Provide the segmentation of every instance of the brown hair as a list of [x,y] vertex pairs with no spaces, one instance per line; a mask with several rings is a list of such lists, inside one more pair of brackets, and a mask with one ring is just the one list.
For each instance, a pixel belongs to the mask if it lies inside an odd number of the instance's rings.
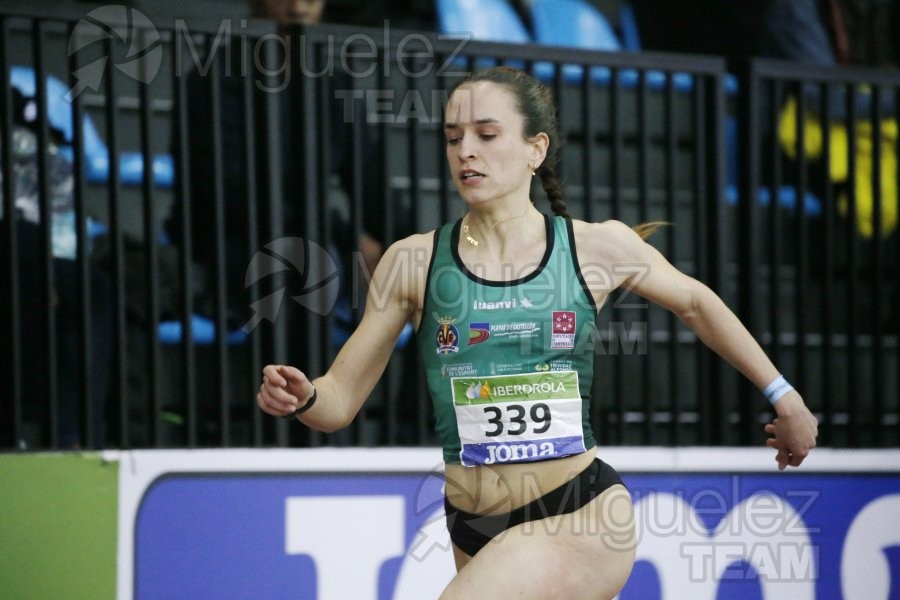
[[452,91],[465,84],[485,81],[507,86],[513,93],[517,102],[517,107],[524,120],[523,137],[529,140],[543,131],[550,138],[545,160],[536,170],[549,201],[554,214],[569,217],[562,191],[562,187],[557,178],[556,169],[560,144],[556,106],[550,91],[539,81],[520,70],[502,66],[498,66],[475,72],[456,85]]
[[[560,216],[569,217],[561,183],[558,179],[556,172],[561,144],[556,106],[550,90],[534,77],[518,69],[502,66],[497,66],[474,72],[455,86],[450,94],[464,84],[479,82],[489,82],[507,86],[513,93],[520,113],[523,117],[523,136],[527,141],[542,132],[548,136],[549,142],[545,160],[536,170],[554,213]],[[645,240],[657,230],[665,222],[648,222],[632,228]]]

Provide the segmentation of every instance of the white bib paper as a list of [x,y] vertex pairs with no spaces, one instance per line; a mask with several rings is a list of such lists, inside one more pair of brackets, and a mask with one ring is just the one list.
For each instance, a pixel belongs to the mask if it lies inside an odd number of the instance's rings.
[[584,452],[585,448],[582,424],[582,399],[579,392],[578,375],[576,371],[553,371],[549,372],[479,377],[458,377],[450,379],[461,447],[461,463],[466,466],[529,462],[558,458]]

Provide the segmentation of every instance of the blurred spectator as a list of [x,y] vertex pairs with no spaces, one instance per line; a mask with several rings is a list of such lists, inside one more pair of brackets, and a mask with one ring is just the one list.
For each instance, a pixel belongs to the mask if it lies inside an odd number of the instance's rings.
[[821,13],[817,0],[770,0],[761,20],[761,29],[756,50],[757,56],[787,59],[804,63],[828,65],[837,64],[835,53],[826,28],[826,22]]
[[731,59],[744,59],[752,57],[756,51],[756,45],[765,12],[769,4],[769,0],[748,0],[737,2],[730,0],[680,0],[676,3],[669,0],[632,0],[644,50],[721,55]]
[[[900,37],[897,33],[900,22],[900,0],[750,0],[739,2],[728,0],[631,0],[635,10],[644,48],[651,50],[721,55],[731,59],[747,59],[757,56],[780,58],[818,64],[859,64],[873,66],[900,65]],[[590,0],[596,4],[607,3],[614,0]]]
[[841,62],[879,67],[900,67],[900,0],[829,0],[837,19],[841,19],[847,42],[847,60]]
[[[41,247],[38,157],[39,147],[35,124],[37,114],[36,103],[13,89],[12,177],[17,264],[11,265],[5,227],[0,227],[0,279],[4,284],[4,302],[11,267],[17,268],[20,318],[18,324],[23,412],[26,424],[49,423],[49,379],[56,375],[59,425],[58,436],[48,443],[62,449],[82,448],[81,427],[81,313],[80,276],[75,259],[77,255],[72,163],[63,150],[62,134],[51,129],[47,149],[48,200],[51,206],[52,287],[50,291],[51,305],[47,305]],[[93,260],[89,264],[90,306],[91,390],[92,422],[95,448],[104,445],[105,410],[110,378],[108,368],[112,344],[111,287],[109,277]],[[12,357],[10,352],[12,336],[8,319],[4,315],[0,335],[0,380],[5,386],[11,379]],[[47,311],[55,311],[56,374],[49,372]],[[8,435],[2,435],[4,446],[46,442],[47,436],[20,435],[15,441]],[[3,428],[8,432],[12,407],[3,393]],[[3,191],[0,185],[0,219],[8,218],[3,213]],[[5,174],[0,171],[0,184]]]
[[321,23],[326,3],[325,0],[249,0],[248,5],[253,17],[270,19],[280,24],[293,24],[297,23],[310,24]]
[[[243,106],[243,88],[245,76],[234,66],[230,71],[222,68],[219,95],[223,192],[224,200],[227,319],[231,328],[242,326],[250,316],[248,306],[252,300],[244,289],[244,275],[255,249],[250,248],[247,221],[248,176],[245,155],[247,151]],[[335,179],[326,186],[330,189],[326,203],[333,227],[326,237],[337,242],[331,249],[347,274],[353,252],[359,249],[368,267],[373,268],[381,254],[383,242],[377,223],[381,215],[383,178],[370,150],[363,161],[367,204],[363,215],[368,230],[354,239],[347,197],[353,175],[349,144],[352,137],[351,123],[344,122],[343,101],[330,92],[335,104],[331,108],[329,163]],[[188,146],[191,184],[193,255],[206,269],[206,277],[197,303],[199,312],[215,314],[214,278],[215,230],[210,224],[215,211],[215,166],[210,148],[213,137],[213,123],[209,117],[212,97],[211,78],[195,71],[188,77]],[[300,142],[287,134],[281,134],[284,170],[283,177],[284,198],[271,198],[266,189],[268,163],[265,152],[266,92],[254,87],[254,114],[257,145],[253,150],[257,160],[257,197],[261,205],[269,201],[281,202],[286,219],[285,235],[301,235],[296,226],[304,213],[303,182],[299,180],[300,169],[286,166],[299,164]],[[253,17],[273,20],[283,26],[320,23],[326,7],[326,0],[249,0],[249,8]],[[292,131],[292,124],[298,122],[304,108],[287,101],[292,97],[290,88],[277,93],[282,131]],[[180,244],[180,212],[176,207],[166,225],[168,236]],[[231,52],[231,65],[243,64],[240,44],[218,50],[217,58],[225,66],[225,53]],[[349,89],[348,77],[337,68],[328,83],[332,90]],[[302,76],[296,68],[289,81],[296,83]],[[259,238],[260,246],[271,240]],[[350,279],[342,276],[342,283]]]
[[[253,42],[242,44],[237,36],[229,46],[207,49],[214,52],[219,67],[218,100],[219,111],[218,150],[221,160],[222,199],[216,199],[216,168],[213,151],[212,77],[201,72],[200,65],[210,65],[207,55],[187,77],[188,152],[191,212],[192,256],[198,264],[195,313],[217,315],[216,261],[218,257],[214,216],[221,200],[224,219],[224,284],[228,329],[242,327],[253,314],[250,304],[260,298],[245,290],[245,275],[254,253],[273,239],[262,218],[274,202],[283,215],[283,236],[305,237],[308,201],[317,203],[328,214],[329,231],[317,231],[313,241],[323,244],[338,264],[341,287],[333,310],[332,343],[340,345],[355,327],[353,306],[359,306],[363,298],[352,295],[359,290],[364,296],[366,277],[357,273],[357,254],[371,274],[388,242],[411,233],[411,210],[386,210],[386,183],[377,127],[366,126],[365,102],[358,102],[350,119],[345,111],[348,95],[335,93],[364,87],[367,83],[351,80],[339,56],[333,61],[334,71],[315,80],[316,97],[329,99],[328,153],[316,158],[327,165],[331,176],[319,186],[325,197],[307,198],[303,168],[303,125],[306,110],[322,110],[302,105],[296,92],[305,75],[295,64],[282,78],[288,87],[273,93],[256,84],[265,82],[256,72],[244,73],[234,65],[248,64],[242,54]],[[344,15],[323,0],[247,0],[251,17],[275,21],[280,35],[289,35],[296,24],[315,25],[328,15],[341,22],[359,19],[359,15]],[[280,128],[274,135],[281,151],[280,196],[274,196],[268,188],[272,163],[268,158],[270,110],[276,110]],[[256,247],[252,247],[247,218],[249,178],[247,152],[254,152],[255,189],[260,223]],[[244,108],[244,87],[248,77],[253,91],[253,129],[256,133],[254,147],[248,148]],[[169,239],[181,245],[181,207],[175,206],[165,226]],[[351,196],[355,185],[362,190],[362,231],[357,230],[351,218]],[[358,133],[363,150],[354,165],[352,144]],[[287,351],[292,355],[303,352],[304,344],[292,343]],[[305,42],[301,38],[289,40],[292,49]],[[354,288],[354,280],[364,285]]]
[[380,28],[388,23],[391,30],[434,30],[436,19],[435,0],[327,0],[324,12],[323,22]]

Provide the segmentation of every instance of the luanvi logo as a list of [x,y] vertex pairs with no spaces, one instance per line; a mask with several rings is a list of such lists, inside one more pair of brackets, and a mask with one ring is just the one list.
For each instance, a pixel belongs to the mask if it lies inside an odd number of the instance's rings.
[[519,299],[514,298],[507,300],[493,301],[491,302],[478,300],[474,300],[472,307],[475,310],[484,310],[488,311],[495,310],[509,310],[516,309],[520,307],[525,309],[532,308],[534,304],[526,297]]

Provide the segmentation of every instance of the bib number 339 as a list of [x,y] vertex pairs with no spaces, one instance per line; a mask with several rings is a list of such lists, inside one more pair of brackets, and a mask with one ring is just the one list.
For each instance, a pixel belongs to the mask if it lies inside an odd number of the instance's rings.
[[521,435],[529,433],[542,434],[549,430],[552,423],[552,414],[547,402],[535,402],[529,407],[518,404],[509,404],[504,407],[490,405],[483,408],[484,413],[488,416],[488,428],[485,432],[486,437],[493,437],[501,435],[505,432],[510,436]]
[[467,466],[503,463],[529,462],[571,455],[585,451],[582,424],[582,402],[579,390],[577,373],[573,371],[559,371],[475,378],[465,377],[451,379],[461,450],[461,463]]

